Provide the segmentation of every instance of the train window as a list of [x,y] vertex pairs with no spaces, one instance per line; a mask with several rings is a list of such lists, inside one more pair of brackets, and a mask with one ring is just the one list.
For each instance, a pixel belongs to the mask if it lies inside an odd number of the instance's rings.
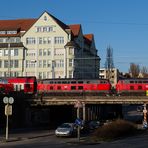
[[61,84],[61,81],[56,82],[59,84]]
[[137,82],[140,83],[142,83],[142,81]]
[[78,86],[78,90],[83,90],[83,86]]
[[87,81],[87,84],[91,83],[89,82],[91,81]]
[[83,81],[78,81],[79,84],[83,84]]
[[53,81],[50,81],[50,84],[53,84]]
[[76,84],[76,81],[71,81],[71,84]]
[[148,81],[143,81],[143,83],[148,83]]
[[105,84],[105,81],[100,81],[101,84]]
[[134,86],[130,86],[130,90],[134,90]]
[[130,81],[130,83],[134,83],[134,81]]
[[53,90],[53,86],[50,86],[50,90]]
[[76,90],[76,86],[71,86],[71,90]]
[[26,84],[26,88],[29,89],[30,88],[30,84]]
[[57,86],[57,89],[60,90],[61,90],[61,86]]
[[62,81],[62,84],[67,84],[67,82],[66,81]]
[[139,84],[138,89],[141,90],[142,88],[141,84],[140,86]]

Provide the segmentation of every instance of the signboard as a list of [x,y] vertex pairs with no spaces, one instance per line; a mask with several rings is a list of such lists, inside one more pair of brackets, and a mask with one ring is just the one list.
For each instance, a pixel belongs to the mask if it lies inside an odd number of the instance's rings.
[[12,115],[12,105],[5,105],[5,114],[6,116],[11,115]]
[[79,126],[83,125],[82,124],[82,120],[79,118],[78,117],[75,121],[75,124]]
[[14,98],[12,97],[4,97],[3,100],[4,103],[7,104],[13,104],[14,102]]
[[83,106],[82,102],[81,102],[78,100],[77,100],[74,105],[75,108],[82,108]]

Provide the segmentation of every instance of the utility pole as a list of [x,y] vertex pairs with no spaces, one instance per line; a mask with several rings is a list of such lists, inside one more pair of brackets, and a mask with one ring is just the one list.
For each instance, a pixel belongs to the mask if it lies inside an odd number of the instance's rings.
[[105,68],[107,72],[107,74],[106,78],[110,80],[111,78],[111,74],[113,67],[114,69],[113,56],[113,49],[109,46],[108,48],[107,46],[107,51],[105,64]]

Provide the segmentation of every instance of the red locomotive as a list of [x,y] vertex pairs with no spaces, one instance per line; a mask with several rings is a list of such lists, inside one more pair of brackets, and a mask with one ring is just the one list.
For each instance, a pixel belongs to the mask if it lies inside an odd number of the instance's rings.
[[37,89],[37,84],[36,77],[9,77],[7,78],[1,78],[0,85],[1,90],[0,93],[3,94],[7,94],[11,93],[20,92],[27,94],[32,94],[36,93]]
[[8,93],[13,91],[14,87],[13,84],[9,84],[7,80],[6,79],[2,79],[1,77],[0,82],[0,94],[8,94]]
[[130,79],[123,79],[119,80],[116,86],[116,93],[119,95],[146,95],[146,90],[148,90],[148,78],[134,78],[136,79],[132,78],[128,78]]
[[82,92],[86,94],[97,95],[110,95],[111,85],[107,79],[87,79],[83,80],[77,79],[44,79],[46,80],[42,80],[38,81],[37,89],[39,94],[41,93],[54,94],[65,94],[63,93],[70,94],[78,94],[82,93]]

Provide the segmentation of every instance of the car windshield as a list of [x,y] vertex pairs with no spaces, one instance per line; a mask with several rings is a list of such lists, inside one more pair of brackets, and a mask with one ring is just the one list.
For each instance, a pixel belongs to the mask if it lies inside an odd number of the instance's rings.
[[59,127],[62,128],[69,128],[72,127],[68,124],[63,124]]

